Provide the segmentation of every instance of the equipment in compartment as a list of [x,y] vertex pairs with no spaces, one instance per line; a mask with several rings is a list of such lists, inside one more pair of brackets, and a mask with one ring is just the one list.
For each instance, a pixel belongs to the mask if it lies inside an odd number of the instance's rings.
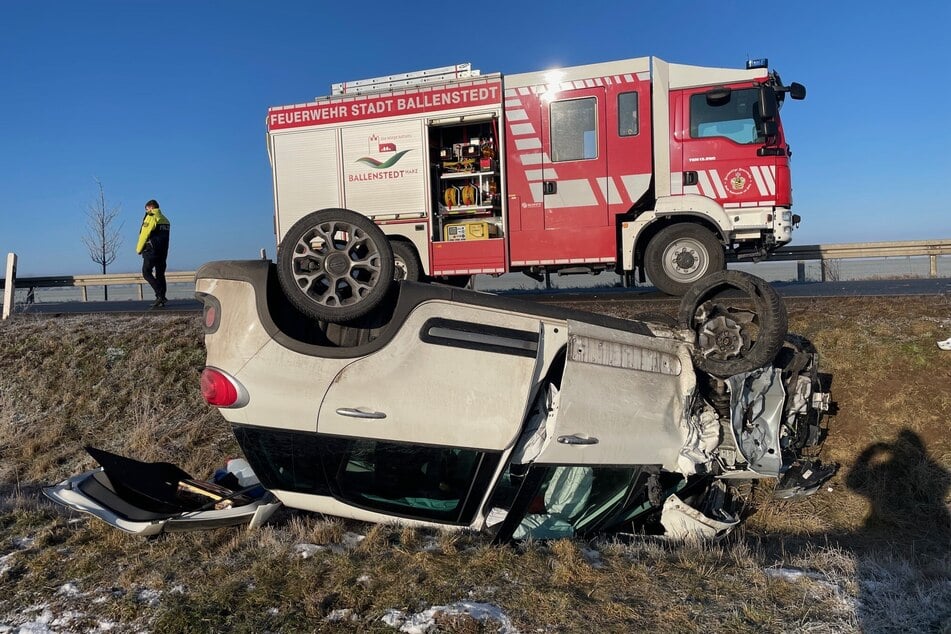
[[469,220],[450,223],[444,226],[444,240],[449,241],[464,241],[481,240],[498,237],[499,231],[497,224],[482,220]]
[[429,146],[432,150],[434,183],[433,195],[436,205],[433,239],[437,241],[469,241],[500,237],[502,232],[502,198],[497,151],[498,143],[498,128],[496,120],[483,118],[477,121],[432,125],[429,129]]

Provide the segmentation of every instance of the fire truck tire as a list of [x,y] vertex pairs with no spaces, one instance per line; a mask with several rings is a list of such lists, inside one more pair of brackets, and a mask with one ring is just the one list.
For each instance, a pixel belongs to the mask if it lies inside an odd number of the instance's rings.
[[765,280],[741,271],[727,270],[710,274],[692,286],[681,300],[679,318],[680,326],[696,333],[694,357],[694,366],[714,376],[725,377],[749,371],[772,364],[783,345],[788,331],[788,316],[782,298]]
[[670,225],[656,234],[648,244],[645,253],[644,265],[647,276],[657,289],[669,295],[683,296],[694,282],[711,273],[725,270],[725,252],[718,240],[710,231],[699,225],[687,223]]
[[390,243],[394,254],[394,278],[398,281],[404,280],[413,281],[419,281],[422,277],[422,265],[414,247],[408,243],[398,240],[395,240]]
[[349,210],[332,208],[310,213],[293,225],[283,238],[278,249],[277,267],[280,284],[289,300],[306,315],[319,320],[337,323],[350,321],[369,313],[383,300],[394,277],[394,255],[389,241],[379,227],[367,217]]

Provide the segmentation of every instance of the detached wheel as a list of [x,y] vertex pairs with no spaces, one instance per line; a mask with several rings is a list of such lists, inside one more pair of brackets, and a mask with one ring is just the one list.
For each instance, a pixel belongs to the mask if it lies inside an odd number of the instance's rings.
[[394,256],[394,278],[398,281],[403,280],[414,281],[419,281],[422,276],[422,265],[418,256],[414,248],[406,242],[400,241],[392,241],[391,246]]
[[342,209],[326,209],[309,214],[294,224],[281,241],[277,264],[279,281],[289,300],[305,314],[316,319],[331,322],[347,322],[371,312],[383,299],[393,278],[394,256],[388,239],[372,220],[353,211]]
[[710,231],[698,225],[681,223],[666,227],[650,240],[646,248],[644,264],[647,276],[658,289],[669,295],[682,296],[688,291],[691,285],[711,273],[725,270],[725,255],[723,246]]
[[[784,303],[778,294],[765,280],[741,271],[728,271],[710,274],[694,285],[682,298],[679,317],[680,326],[696,332],[695,364],[698,368],[716,377],[725,377],[749,371],[772,364],[783,345],[788,329],[788,318]],[[752,309],[737,307],[738,301],[752,305]]]

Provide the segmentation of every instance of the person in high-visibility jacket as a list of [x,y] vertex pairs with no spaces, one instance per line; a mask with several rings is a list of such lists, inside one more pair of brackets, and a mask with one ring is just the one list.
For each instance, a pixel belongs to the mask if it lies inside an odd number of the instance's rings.
[[158,308],[164,306],[167,302],[166,293],[167,287],[165,275],[170,233],[170,222],[163,214],[157,201],[153,199],[148,201],[145,206],[145,213],[137,244],[136,251],[143,256],[142,276],[149,283],[156,295],[152,308]]

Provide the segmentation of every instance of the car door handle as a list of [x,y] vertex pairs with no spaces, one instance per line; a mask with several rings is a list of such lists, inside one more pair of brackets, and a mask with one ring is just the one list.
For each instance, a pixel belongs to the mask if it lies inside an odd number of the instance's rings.
[[591,437],[575,434],[571,435],[563,435],[556,438],[558,443],[570,445],[591,445],[598,444],[599,440],[595,437]]
[[557,193],[557,181],[543,181],[543,193],[546,195],[551,195]]
[[367,408],[347,408],[344,407],[336,409],[336,413],[342,416],[365,419],[382,419],[386,418],[386,413],[371,410]]

